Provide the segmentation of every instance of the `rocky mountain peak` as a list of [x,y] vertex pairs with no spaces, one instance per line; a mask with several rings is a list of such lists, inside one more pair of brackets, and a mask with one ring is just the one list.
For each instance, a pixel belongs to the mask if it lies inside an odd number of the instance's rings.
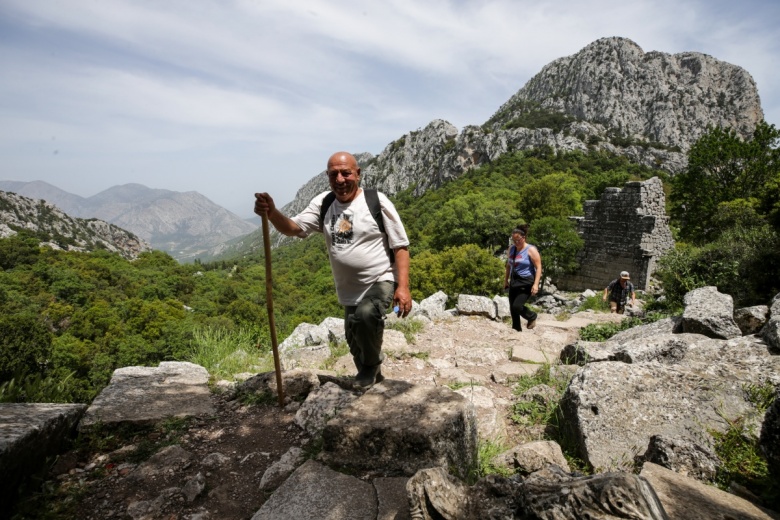
[[547,65],[499,109],[489,122],[491,128],[498,129],[510,123],[532,104],[602,126],[613,135],[680,148],[684,153],[705,132],[708,126],[734,128],[744,137],[750,136],[755,126],[763,117],[757,87],[751,75],[745,69],[697,52],[685,52],[672,55],[656,51],[646,53],[634,42],[626,38],[608,37],[593,42],[574,55],[558,59]]
[[[603,150],[628,157],[634,162],[676,173],[686,167],[688,149],[711,127],[735,128],[743,137],[749,137],[763,115],[756,84],[747,70],[698,52],[685,52],[672,55],[656,51],[646,52],[632,40],[620,37],[609,37],[594,41],[575,54],[552,61],[532,78],[483,125],[466,126],[461,131],[446,121],[437,119],[420,129],[407,133],[389,144],[363,167],[362,186],[376,188],[390,195],[413,186],[416,194],[421,194],[505,154],[532,148],[549,147],[557,151]],[[317,190],[327,189],[327,180],[315,178],[298,192],[294,201],[282,209],[293,215],[305,206]]]

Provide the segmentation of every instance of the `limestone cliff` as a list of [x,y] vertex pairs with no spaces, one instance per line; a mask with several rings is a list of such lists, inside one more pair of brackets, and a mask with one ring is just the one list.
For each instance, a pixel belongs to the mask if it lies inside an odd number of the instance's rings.
[[142,252],[151,250],[149,244],[132,233],[101,220],[73,218],[63,212],[57,207],[43,200],[29,198],[13,193],[0,191],[0,239],[12,236],[23,230],[31,231],[41,240],[41,244],[57,249],[72,251],[92,251],[98,249],[103,249],[120,254],[123,258],[134,259]]
[[[434,120],[424,128],[412,131],[389,144],[376,158],[363,154],[363,186],[377,188],[390,195],[414,185],[416,193],[420,194],[506,153],[544,146],[560,151],[602,149],[630,157],[634,161],[674,173],[685,167],[687,151],[710,125],[734,128],[744,137],[748,137],[763,114],[756,85],[749,73],[741,68],[701,53],[688,52],[672,55],[654,51],[645,53],[637,44],[627,38],[611,37],[597,40],[574,55],[558,59],[547,65],[513,96],[482,126],[467,126],[461,131],[446,121]],[[289,214],[299,210],[311,197],[310,185],[316,181],[319,190],[327,187],[326,180],[319,175],[297,193],[295,200],[284,208]]]

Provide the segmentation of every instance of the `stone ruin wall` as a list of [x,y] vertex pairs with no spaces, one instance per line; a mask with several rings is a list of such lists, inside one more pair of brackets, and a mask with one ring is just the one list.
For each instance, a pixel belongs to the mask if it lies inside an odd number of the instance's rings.
[[560,290],[577,291],[588,289],[601,290],[623,270],[629,271],[635,289],[643,290],[647,287],[658,257],[675,246],[669,226],[669,218],[665,213],[665,197],[661,180],[657,176],[646,181],[625,183],[624,188],[607,188],[599,200],[586,201],[584,207],[584,217],[574,217],[580,236],[585,240],[584,248],[579,257],[580,269],[573,274],[566,275],[555,281]]

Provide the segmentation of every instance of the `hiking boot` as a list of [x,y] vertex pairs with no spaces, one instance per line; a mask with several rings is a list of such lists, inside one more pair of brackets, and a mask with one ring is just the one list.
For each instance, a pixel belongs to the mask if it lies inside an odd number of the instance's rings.
[[385,380],[381,373],[381,365],[377,365],[375,366],[362,366],[355,378],[355,386],[367,389],[375,384]]
[[529,321],[528,321],[526,325],[526,328],[530,330],[531,329],[533,329],[536,325],[536,319],[534,319]]

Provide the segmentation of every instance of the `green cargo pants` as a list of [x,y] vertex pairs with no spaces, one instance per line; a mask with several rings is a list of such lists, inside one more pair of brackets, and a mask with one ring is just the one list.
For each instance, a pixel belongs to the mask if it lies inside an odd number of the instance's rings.
[[352,355],[359,370],[361,366],[371,367],[380,365],[385,356],[381,353],[383,337],[385,316],[394,296],[395,288],[395,283],[391,281],[381,281],[375,283],[368,291],[358,305],[345,307],[345,335]]

